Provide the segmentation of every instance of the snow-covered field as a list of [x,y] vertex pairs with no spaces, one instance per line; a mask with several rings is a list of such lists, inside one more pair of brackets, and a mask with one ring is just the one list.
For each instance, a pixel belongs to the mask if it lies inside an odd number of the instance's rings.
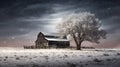
[[85,49],[81,51],[68,49],[30,49],[14,48],[15,49],[11,48],[0,48],[0,67],[120,67],[120,50],[118,49]]

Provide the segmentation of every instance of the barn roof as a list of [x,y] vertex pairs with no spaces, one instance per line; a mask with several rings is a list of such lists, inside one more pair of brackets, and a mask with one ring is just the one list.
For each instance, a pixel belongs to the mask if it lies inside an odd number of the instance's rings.
[[70,40],[58,38],[49,38],[45,37],[45,39],[47,39],[49,41],[68,41]]
[[42,33],[46,40],[47,39],[49,41],[70,41],[68,40],[67,39],[66,37],[62,38],[61,39],[59,35],[51,34],[53,35],[47,34],[43,34],[41,31],[38,35],[38,38]]

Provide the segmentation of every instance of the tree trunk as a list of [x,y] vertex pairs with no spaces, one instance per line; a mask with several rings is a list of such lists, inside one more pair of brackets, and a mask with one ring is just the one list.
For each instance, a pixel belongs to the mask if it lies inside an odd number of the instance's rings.
[[78,45],[77,43],[77,48],[75,49],[80,50],[81,50],[81,41]]
[[73,37],[74,40],[76,44],[77,49],[76,47],[77,50],[81,50],[81,44],[83,40],[82,41],[80,37],[79,36],[80,40],[77,40],[77,38],[74,33],[73,35],[72,33]]
[[78,50],[81,50],[80,46],[78,44],[76,49]]

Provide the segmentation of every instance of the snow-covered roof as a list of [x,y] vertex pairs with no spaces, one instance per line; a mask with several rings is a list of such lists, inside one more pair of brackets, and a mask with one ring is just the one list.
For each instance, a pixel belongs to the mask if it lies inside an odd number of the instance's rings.
[[43,35],[47,38],[59,38],[61,36],[49,35]]
[[49,38],[45,37],[45,39],[47,39],[49,41],[70,41],[66,39],[54,38]]
[[42,33],[46,40],[47,39],[49,41],[68,41],[70,40],[66,40],[68,39],[66,37],[62,38],[61,39],[59,35],[53,35],[55,34],[49,35],[43,34],[41,31],[38,35],[39,38]]

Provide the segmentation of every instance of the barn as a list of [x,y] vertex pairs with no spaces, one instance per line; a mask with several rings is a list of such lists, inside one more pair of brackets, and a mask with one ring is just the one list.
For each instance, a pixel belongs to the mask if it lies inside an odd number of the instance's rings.
[[58,37],[60,36],[50,35],[45,35],[41,32],[40,32],[37,37],[37,40],[35,42],[35,46],[38,48],[48,48],[46,47],[52,48],[50,47],[55,48],[66,48],[70,46],[70,44],[69,39],[68,41],[66,37],[62,38]]

